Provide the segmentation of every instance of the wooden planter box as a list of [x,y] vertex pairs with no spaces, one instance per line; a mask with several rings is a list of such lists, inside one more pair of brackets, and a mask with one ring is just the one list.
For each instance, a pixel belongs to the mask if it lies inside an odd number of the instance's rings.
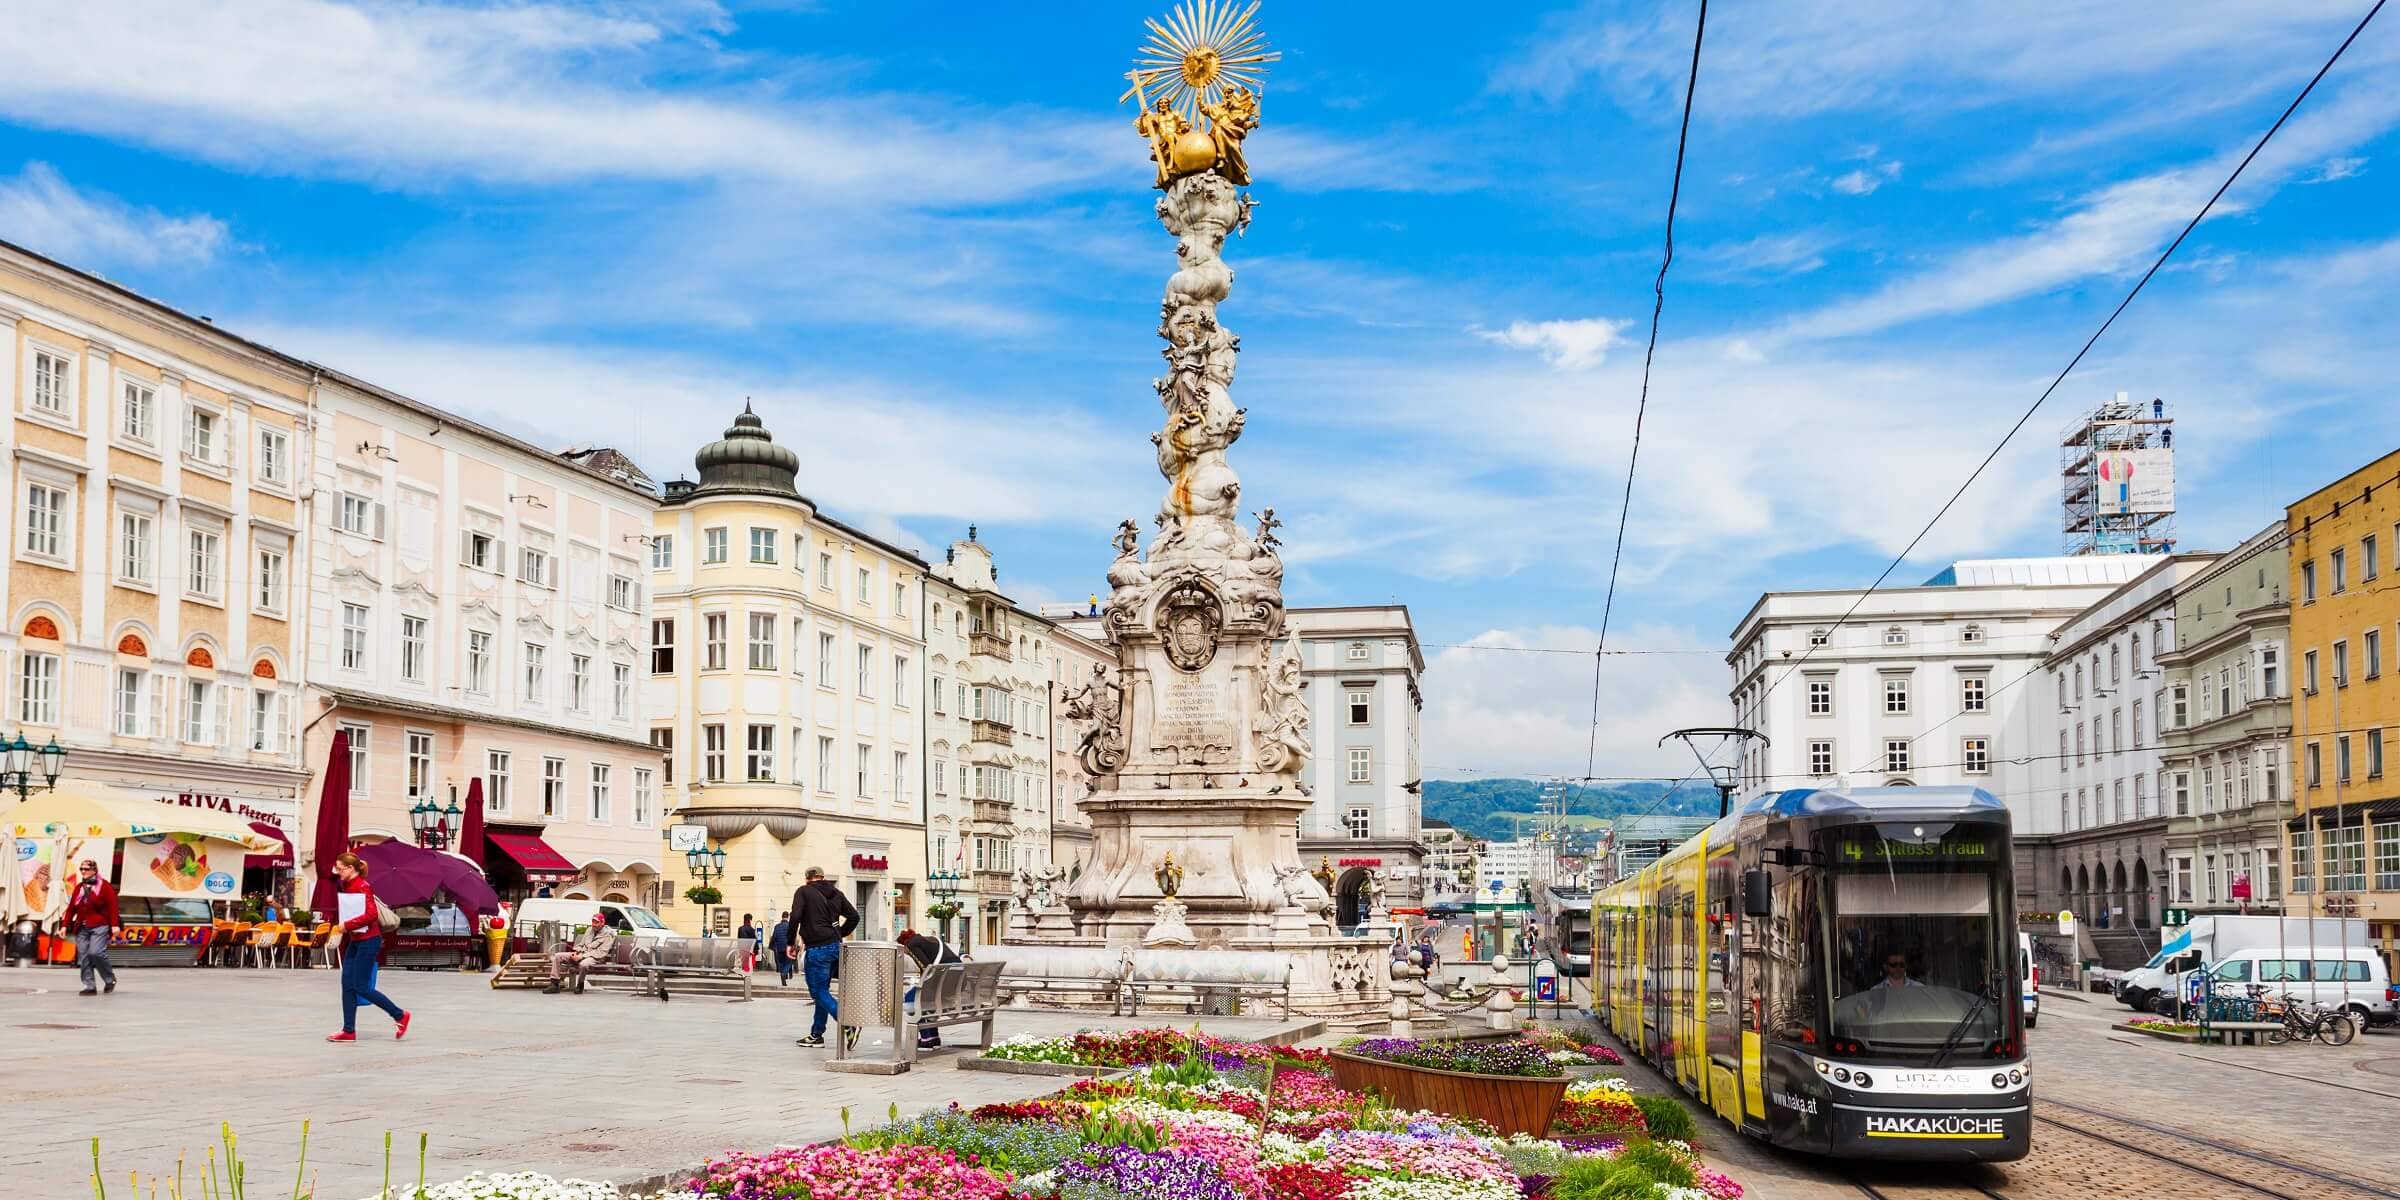
[[1479,1119],[1492,1125],[1502,1136],[1519,1133],[1544,1137],[1572,1079],[1482,1075],[1408,1066],[1336,1051],[1330,1053],[1336,1085],[1351,1091],[1375,1091],[1395,1107],[1441,1112]]

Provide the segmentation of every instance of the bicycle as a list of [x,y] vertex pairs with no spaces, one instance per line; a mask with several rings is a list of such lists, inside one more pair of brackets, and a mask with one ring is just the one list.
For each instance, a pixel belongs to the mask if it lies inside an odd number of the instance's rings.
[[2356,1022],[2346,1010],[2328,1008],[2286,993],[2284,1000],[2284,1028],[2269,1032],[2266,1037],[2269,1044],[2283,1044],[2288,1041],[2307,1041],[2313,1039],[2331,1046],[2344,1046],[2356,1038]]

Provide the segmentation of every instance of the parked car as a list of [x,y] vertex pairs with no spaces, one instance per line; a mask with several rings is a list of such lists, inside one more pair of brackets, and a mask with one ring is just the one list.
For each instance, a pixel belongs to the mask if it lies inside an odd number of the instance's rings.
[[519,901],[511,917],[512,927],[530,934],[535,925],[545,922],[556,922],[566,936],[589,923],[595,911],[605,912],[612,927],[643,941],[658,940],[677,936],[654,912],[643,906],[623,902],[537,897]]
[[2269,996],[2291,996],[2350,1012],[2362,1026],[2390,1024],[2397,1019],[2386,963],[2374,947],[2360,946],[2319,948],[2313,960],[2302,947],[2244,949],[2211,968],[2214,987],[2219,993],[2243,994],[2250,985],[2261,985]]
[[2029,1029],[2036,1027],[2040,1003],[2039,992],[2039,968],[2034,961],[2031,934],[2020,932],[2017,936],[2017,945],[2020,957],[2021,1003],[2024,1026]]
[[2368,932],[2365,921],[2355,918],[2316,918],[2209,914],[2197,916],[2178,934],[2170,938],[2148,962],[2117,980],[2112,990],[2117,999],[2140,1012],[2170,1012],[2184,992],[2189,973],[2209,964],[2227,961],[2245,949],[2276,949],[2281,956],[2307,957],[2306,948],[2313,945],[2320,951],[2346,946],[2366,946]]

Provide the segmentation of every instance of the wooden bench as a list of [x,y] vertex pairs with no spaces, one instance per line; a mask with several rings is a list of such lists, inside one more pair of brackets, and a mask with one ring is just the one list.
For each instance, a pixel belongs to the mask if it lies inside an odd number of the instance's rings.
[[[743,1002],[751,999],[748,961],[754,949],[756,938],[717,938],[674,937],[637,942],[631,958],[631,970],[645,979],[649,990],[663,1002],[669,999],[667,981],[668,977],[737,979],[741,985]],[[620,946],[631,939],[620,938]]]
[[2210,1038],[2226,1045],[2257,1044],[2263,1035],[2287,1028],[2283,1022],[2235,1021],[2212,1022],[2206,1027]]
[[[914,1009],[914,1023],[919,1030],[969,1024],[981,1025],[979,1047],[988,1048],[995,1043],[994,1027],[1000,1004],[1002,961],[965,963],[959,962],[939,964],[924,970],[919,978]],[[908,1058],[914,1058],[912,1045]]]

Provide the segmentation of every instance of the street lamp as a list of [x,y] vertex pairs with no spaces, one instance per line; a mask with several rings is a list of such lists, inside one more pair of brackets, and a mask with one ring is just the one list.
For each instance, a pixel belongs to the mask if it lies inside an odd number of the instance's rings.
[[928,874],[928,886],[935,898],[937,907],[947,914],[939,916],[942,940],[947,941],[951,938],[951,922],[955,914],[956,900],[964,876],[954,871],[935,870]]
[[[687,871],[694,881],[694,891],[705,889],[713,892],[713,882],[724,875],[726,855],[721,845],[712,850],[695,848],[686,852]],[[710,912],[711,903],[701,903],[703,936],[711,936]]]
[[44,746],[36,747],[21,732],[12,739],[0,740],[0,790],[14,789],[22,801],[37,791],[47,791],[53,788],[62,770],[67,751],[52,737]]
[[431,797],[425,797],[407,811],[416,843],[422,849],[438,851],[446,849],[459,826],[458,822],[463,813],[454,801],[446,810],[435,804]]

